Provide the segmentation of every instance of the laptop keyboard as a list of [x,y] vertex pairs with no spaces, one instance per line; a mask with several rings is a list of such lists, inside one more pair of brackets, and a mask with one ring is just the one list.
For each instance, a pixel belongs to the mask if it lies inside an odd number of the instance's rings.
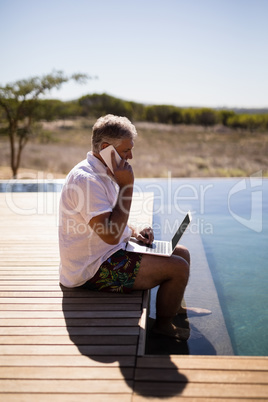
[[151,247],[147,247],[146,249],[152,253],[159,253],[164,254],[168,253],[168,243],[166,242],[158,241],[160,242],[156,241],[154,243],[156,247],[155,248]]

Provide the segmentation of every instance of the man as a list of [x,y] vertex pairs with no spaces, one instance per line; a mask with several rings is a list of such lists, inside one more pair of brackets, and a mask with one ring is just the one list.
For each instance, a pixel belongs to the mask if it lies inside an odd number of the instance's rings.
[[[98,119],[93,127],[92,144],[92,151],[87,154],[87,159],[81,162],[70,171],[62,191],[60,206],[59,242],[60,248],[60,283],[67,287],[76,287],[81,286],[91,290],[129,293],[132,290],[147,290],[159,285],[156,304],[156,311],[157,315],[154,330],[158,333],[183,340],[189,338],[189,330],[176,327],[172,322],[173,318],[179,313],[183,311],[181,304],[189,276],[190,256],[188,250],[182,246],[178,246],[171,257],[164,257],[127,252],[125,248],[128,240],[132,235],[144,243],[151,244],[154,238],[152,229],[147,227],[140,231],[128,225],[128,221],[132,198],[134,179],[133,171],[128,161],[132,159],[132,151],[137,133],[135,127],[127,118],[109,115]],[[117,166],[114,151],[111,156],[114,175],[107,167],[99,152],[112,144],[122,159]]]

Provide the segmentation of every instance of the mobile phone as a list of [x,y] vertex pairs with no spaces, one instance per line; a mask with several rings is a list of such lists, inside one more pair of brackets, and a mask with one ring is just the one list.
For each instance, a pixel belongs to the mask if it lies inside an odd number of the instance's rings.
[[114,145],[109,145],[109,146],[105,148],[100,151],[100,154],[104,161],[111,171],[114,174],[111,157],[111,153],[113,149],[115,153],[115,159],[118,166],[119,162],[120,164],[121,158],[114,147],[112,146]]

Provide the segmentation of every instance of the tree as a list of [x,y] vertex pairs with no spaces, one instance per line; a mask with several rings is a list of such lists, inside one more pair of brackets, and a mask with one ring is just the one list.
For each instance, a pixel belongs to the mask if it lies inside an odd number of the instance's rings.
[[72,118],[82,115],[82,108],[79,104],[77,100],[67,101],[62,101],[55,99],[43,99],[39,100],[37,106],[35,110],[35,116],[36,120],[40,121],[41,120],[52,121],[57,119],[61,119]]
[[182,123],[182,114],[181,109],[175,106],[169,105],[151,105],[146,107],[145,108],[145,118],[148,122],[149,121],[167,124],[178,124]]
[[87,95],[79,99],[79,104],[82,108],[82,114],[85,116],[92,115],[95,117],[99,117],[106,114],[112,114],[125,116],[132,120],[133,108],[131,102],[125,101],[115,97],[109,95],[105,93],[101,94],[97,94]]
[[219,111],[219,118],[221,122],[224,126],[226,126],[229,124],[227,123],[229,118],[234,117],[235,115],[234,111],[230,110],[223,110]]
[[22,152],[33,132],[32,130],[32,126],[35,116],[35,112],[38,105],[38,100],[40,96],[45,94],[54,88],[59,89],[63,83],[73,80],[83,83],[91,77],[85,74],[74,74],[69,76],[64,75],[62,71],[55,71],[50,74],[40,77],[34,77],[17,81],[0,88],[0,106],[4,112],[5,117],[8,123],[8,132],[10,143],[10,160],[13,177],[16,178],[20,164]]
[[195,119],[195,114],[194,109],[190,108],[184,108],[186,109],[182,109],[182,119],[183,123],[187,125],[196,124]]
[[209,108],[200,108],[202,109],[198,109],[194,110],[195,118],[195,124],[199,124],[206,127],[209,126],[215,125],[217,122],[217,112]]

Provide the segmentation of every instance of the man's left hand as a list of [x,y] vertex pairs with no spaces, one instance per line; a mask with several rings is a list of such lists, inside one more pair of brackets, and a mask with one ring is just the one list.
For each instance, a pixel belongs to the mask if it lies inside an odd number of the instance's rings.
[[147,227],[143,229],[136,235],[137,240],[138,240],[146,244],[152,244],[152,243],[154,240],[154,236],[153,229],[151,227]]

